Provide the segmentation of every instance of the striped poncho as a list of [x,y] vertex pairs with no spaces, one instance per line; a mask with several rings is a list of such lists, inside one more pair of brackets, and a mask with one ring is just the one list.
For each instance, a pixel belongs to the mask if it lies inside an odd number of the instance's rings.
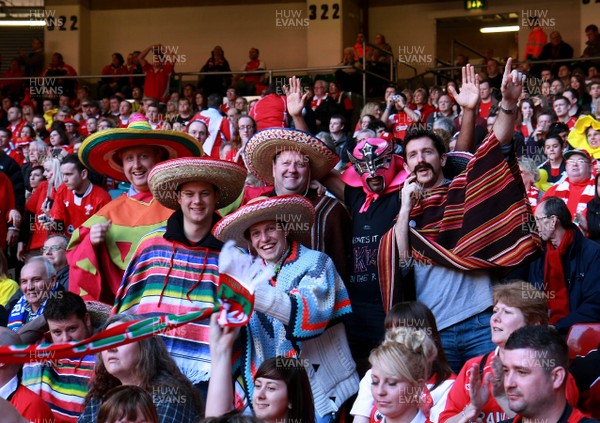
[[88,392],[88,386],[94,371],[95,357],[92,355],[81,358],[73,359],[63,359],[41,363],[31,363],[23,366],[22,384],[37,394],[49,405],[53,412],[57,422],[76,422],[84,407],[85,398]]
[[[503,268],[517,266],[532,258],[542,250],[539,237],[528,223],[533,221],[530,207],[519,172],[518,166],[514,157],[507,161],[495,134],[491,133],[481,145],[463,172],[453,179],[451,183],[433,189],[416,203],[411,211],[410,238],[412,257],[419,261],[465,271],[483,269]],[[395,283],[394,267],[398,262],[393,228],[384,236],[380,245],[379,259],[380,281],[385,311],[393,305],[406,289]]]
[[[122,313],[151,316],[161,314],[185,315],[205,308],[214,306],[217,301],[218,271],[218,258],[222,243],[209,234],[196,246],[192,247],[169,237],[170,232],[180,232],[176,228],[182,225],[180,210],[169,219],[167,225],[148,234],[142,238],[126,272],[116,298],[113,313]],[[208,380],[210,375],[209,320],[202,320],[160,334],[170,354],[184,375],[194,384]]]

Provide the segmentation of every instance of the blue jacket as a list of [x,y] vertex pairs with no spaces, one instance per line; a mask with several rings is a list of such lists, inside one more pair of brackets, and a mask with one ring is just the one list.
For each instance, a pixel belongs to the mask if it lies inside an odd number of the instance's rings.
[[[586,238],[579,230],[575,230],[575,236],[574,241],[563,259],[563,267],[569,298],[569,315],[557,322],[556,328],[565,334],[572,325],[576,323],[600,322],[600,245]],[[529,281],[538,288],[543,290],[546,285],[544,278],[544,270],[545,254],[530,265]],[[544,244],[544,254],[547,248]]]

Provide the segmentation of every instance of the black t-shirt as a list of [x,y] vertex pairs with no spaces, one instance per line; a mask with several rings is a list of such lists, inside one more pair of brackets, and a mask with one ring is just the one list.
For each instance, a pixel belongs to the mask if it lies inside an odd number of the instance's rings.
[[362,188],[345,186],[345,202],[350,211],[352,218],[352,252],[353,260],[351,264],[349,281],[346,285],[352,303],[371,303],[382,304],[378,276],[377,259],[378,249],[381,237],[391,228],[400,209],[400,200],[398,191],[383,195],[373,201],[365,213],[358,213],[365,201],[366,195]]

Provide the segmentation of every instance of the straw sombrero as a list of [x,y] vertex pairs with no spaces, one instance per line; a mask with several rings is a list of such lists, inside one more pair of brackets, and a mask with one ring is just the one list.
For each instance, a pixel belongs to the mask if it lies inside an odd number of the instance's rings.
[[79,149],[79,158],[86,167],[98,173],[119,181],[126,181],[121,160],[118,153],[124,148],[135,147],[145,147],[150,146],[159,147],[163,153],[162,160],[180,157],[198,157],[203,155],[202,144],[189,135],[181,132],[162,130],[152,130],[148,122],[139,118],[130,123],[128,127],[108,130],[98,132],[86,138]]
[[309,199],[296,194],[272,197],[258,197],[233,213],[228,215],[218,222],[213,229],[213,235],[221,241],[234,240],[239,247],[248,245],[248,240],[244,235],[247,230],[255,224],[266,221],[274,220],[281,224],[283,229],[287,230],[289,239],[299,242],[306,246],[311,246],[311,231],[315,216],[314,209]]
[[217,209],[227,206],[237,199],[244,187],[247,171],[244,167],[232,162],[219,160],[207,157],[201,158],[183,158],[167,160],[154,166],[148,175],[148,185],[154,197],[164,206],[171,209],[178,209],[177,194],[178,188],[185,183],[195,181],[200,181],[213,184],[219,190],[219,200],[216,205]]
[[587,138],[587,130],[591,127],[600,132],[600,121],[596,120],[593,116],[586,115],[578,118],[568,136],[568,143],[575,149],[584,149],[595,159],[600,159],[600,147],[593,148],[593,147],[589,145]]
[[293,129],[281,128],[273,128],[260,131],[252,136],[245,147],[245,153],[246,165],[251,173],[264,182],[270,185],[274,184],[273,175],[273,158],[279,153],[286,151],[296,151],[308,157],[311,171],[311,179],[320,179],[329,173],[335,166],[340,159],[335,152],[324,143],[307,132]]

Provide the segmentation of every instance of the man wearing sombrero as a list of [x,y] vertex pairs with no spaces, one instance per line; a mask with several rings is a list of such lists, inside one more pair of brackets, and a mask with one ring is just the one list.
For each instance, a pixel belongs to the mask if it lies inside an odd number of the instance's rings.
[[87,138],[79,150],[79,158],[87,168],[119,181],[128,181],[131,185],[128,193],[115,199],[88,220],[74,232],[69,246],[68,259],[70,267],[70,290],[88,300],[98,300],[112,305],[126,268],[141,237],[152,230],[163,225],[172,212],[153,198],[148,185],[148,173],[155,164],[168,158],[202,156],[202,148],[199,142],[185,134],[172,131],[153,131],[141,115],[136,115],[127,129],[117,129],[99,132]]
[[311,231],[311,248],[325,253],[332,258],[337,270],[346,282],[349,274],[350,248],[350,215],[341,202],[329,196],[319,195],[316,190],[309,187],[311,181],[320,179],[329,173],[340,159],[327,145],[307,132],[293,129],[272,128],[259,131],[247,142],[245,155],[247,167],[252,174],[265,183],[274,187],[267,195],[271,196],[296,194],[304,196],[310,200],[315,210],[317,217]]
[[[222,243],[210,234],[213,226],[221,217],[215,211],[232,203],[241,193],[247,173],[244,167],[233,163],[205,157],[172,159],[156,165],[149,173],[148,182],[152,196],[172,213],[165,224],[143,236],[131,259],[116,297],[113,311],[117,313],[138,314],[170,314],[183,315],[198,311],[207,306],[214,306],[217,297],[218,259]],[[191,323],[181,328],[161,334],[171,356],[185,375],[205,392],[210,374],[209,321]]]
[[214,236],[222,241],[234,240],[238,246],[248,247],[253,255],[258,255],[265,265],[273,268],[274,274],[270,281],[257,284],[254,289],[254,311],[242,335],[243,342],[240,361],[248,399],[252,397],[254,372],[264,360],[280,356],[301,359],[307,372],[313,392],[315,408],[322,421],[329,418],[337,412],[343,403],[358,390],[358,379],[342,322],[351,312],[350,302],[343,282],[330,259],[326,254],[307,248],[311,236],[310,228],[314,220],[314,210],[310,201],[300,195],[285,195],[268,198],[259,197],[221,220],[213,230]]

